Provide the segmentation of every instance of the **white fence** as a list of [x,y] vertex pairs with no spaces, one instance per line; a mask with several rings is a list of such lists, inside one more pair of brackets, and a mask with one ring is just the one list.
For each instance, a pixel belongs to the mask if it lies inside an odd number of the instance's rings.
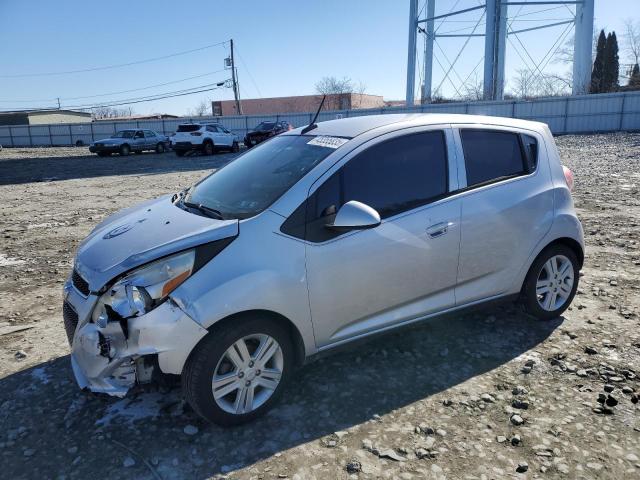
[[[617,93],[564,97],[551,97],[532,100],[463,102],[423,105],[412,107],[396,107],[369,109],[322,111],[319,116],[318,121],[357,116],[396,113],[453,113],[476,114],[527,119],[547,123],[554,134],[606,132],[640,130],[640,92]],[[119,130],[130,128],[141,128],[154,130],[169,135],[175,131],[178,124],[193,121],[217,121],[242,137],[262,121],[286,120],[296,127],[306,125],[311,121],[313,113],[292,113],[267,115],[184,118],[165,120],[152,120],[108,122],[104,121],[82,124],[61,124],[22,126],[0,126],[0,146],[58,146],[86,144],[98,139],[107,137]]]

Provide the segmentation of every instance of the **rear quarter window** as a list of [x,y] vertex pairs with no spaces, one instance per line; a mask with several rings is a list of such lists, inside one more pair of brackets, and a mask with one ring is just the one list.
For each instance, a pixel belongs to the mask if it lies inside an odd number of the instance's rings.
[[483,130],[464,129],[460,132],[463,146],[468,187],[479,185],[527,173],[529,169],[525,165],[519,134],[514,132]]

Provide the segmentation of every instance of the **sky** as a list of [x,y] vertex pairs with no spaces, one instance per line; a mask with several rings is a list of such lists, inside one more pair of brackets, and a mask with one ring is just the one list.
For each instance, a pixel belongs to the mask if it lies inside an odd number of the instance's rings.
[[[123,100],[211,85],[230,78],[230,71],[224,69],[224,58],[229,55],[228,39],[234,39],[241,98],[249,98],[314,94],[317,81],[326,76],[347,77],[366,86],[366,93],[381,95],[388,100],[405,98],[409,0],[239,1],[212,1],[184,2],[153,0],[99,2],[83,0],[0,0],[0,106],[0,110],[57,106],[58,97],[63,108]],[[465,38],[441,38],[436,41],[433,86],[446,96],[455,96],[463,83],[482,79],[482,65],[477,66],[483,54],[483,37],[473,37],[456,60]],[[506,57],[507,92],[517,69],[540,62],[563,32],[571,39],[572,30],[564,32],[565,26],[520,34],[509,41]],[[161,113],[186,114],[202,101],[233,99],[231,88],[219,88],[214,91],[130,105],[136,114]],[[595,23],[597,27],[616,31],[620,42],[627,17],[640,22],[640,0],[595,0]],[[511,6],[509,14],[513,29],[527,28],[547,20],[551,23],[570,18],[570,11],[563,7],[526,6]],[[479,10],[436,23],[437,32],[468,33],[478,23],[476,33],[484,32]],[[482,0],[436,0],[436,15],[478,5]],[[123,67],[62,74],[57,73],[97,68],[166,56],[193,49],[201,49],[190,53]],[[571,67],[551,61],[546,70],[562,73]],[[419,50],[423,48],[423,35],[418,35]],[[418,57],[418,71],[422,70],[422,53]],[[444,74],[455,60],[455,65],[446,78]],[[625,54],[622,50],[620,63],[625,63]]]

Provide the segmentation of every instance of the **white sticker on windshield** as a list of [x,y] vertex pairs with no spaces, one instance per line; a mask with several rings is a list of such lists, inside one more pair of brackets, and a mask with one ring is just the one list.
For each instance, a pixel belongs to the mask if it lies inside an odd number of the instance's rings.
[[308,145],[312,145],[336,149],[346,143],[348,139],[338,137],[326,136],[315,136],[312,140],[308,142]]

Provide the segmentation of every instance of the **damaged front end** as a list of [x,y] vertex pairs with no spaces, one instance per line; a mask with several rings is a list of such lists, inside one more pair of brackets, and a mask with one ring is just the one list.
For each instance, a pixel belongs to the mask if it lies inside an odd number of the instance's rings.
[[81,278],[75,271],[65,285],[64,319],[71,346],[71,360],[74,373],[79,386],[93,391],[123,397],[133,385],[150,381],[156,367],[161,373],[180,374],[190,352],[207,331],[194,320],[170,297],[170,293],[187,279],[206,261],[225,246],[230,241],[214,242],[218,248],[211,248],[212,243],[204,250],[196,248],[184,251],[165,257],[132,270],[96,293],[82,290]]

